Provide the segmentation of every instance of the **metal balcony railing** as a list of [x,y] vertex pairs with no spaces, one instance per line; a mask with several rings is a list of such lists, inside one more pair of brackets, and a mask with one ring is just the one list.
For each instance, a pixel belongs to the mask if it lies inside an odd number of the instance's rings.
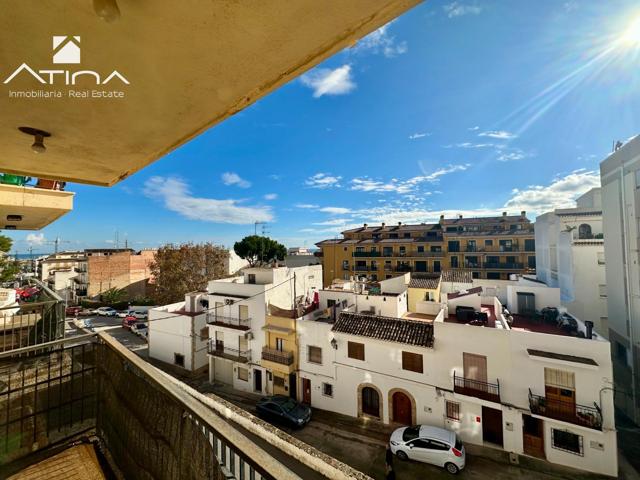
[[355,251],[357,252],[352,252],[352,256],[355,257],[379,257],[381,256],[381,252],[377,251],[361,252],[359,252]]
[[529,389],[529,398],[530,410],[534,414],[598,430],[602,430],[602,419],[601,410],[595,402],[593,407],[581,405],[576,403],[563,401],[533,394]]
[[240,362],[247,363],[251,361],[251,351],[247,349],[248,350],[242,350],[226,347],[225,347],[223,342],[217,341],[211,339],[208,343],[207,350],[208,354]]
[[411,272],[415,269],[412,266],[408,265],[402,265],[394,268],[394,271],[397,272]]
[[482,399],[498,403],[500,403],[500,391],[499,380],[494,384],[458,376],[454,373],[454,392],[464,395],[471,396]]
[[355,266],[354,267],[354,271],[369,271],[370,269],[370,267],[366,265],[357,265]]
[[242,318],[219,315],[216,313],[207,313],[207,323],[212,324],[223,326],[228,326],[233,328],[237,328],[245,330],[249,330],[250,328],[251,319],[249,318],[244,319]]
[[264,347],[262,351],[262,359],[264,360],[273,362],[288,366],[293,364],[294,360],[293,352],[282,351],[275,349]]
[[486,262],[483,264],[483,268],[488,269],[508,269],[517,270],[525,268],[523,263],[510,263],[490,262]]

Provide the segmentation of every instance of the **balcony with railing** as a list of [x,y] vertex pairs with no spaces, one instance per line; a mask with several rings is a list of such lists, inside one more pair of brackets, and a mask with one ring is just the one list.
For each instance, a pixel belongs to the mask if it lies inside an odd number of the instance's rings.
[[294,357],[293,352],[286,351],[282,351],[272,348],[264,347],[262,351],[262,359],[266,361],[277,363],[282,365],[291,366],[294,362]]
[[225,316],[220,315],[216,313],[207,313],[207,323],[209,324],[243,330],[250,330],[251,318],[244,318]]
[[494,384],[458,376],[454,373],[454,392],[464,395],[482,399],[493,402],[500,403],[500,386],[498,381]]
[[374,252],[352,252],[352,257],[378,257],[413,258],[421,258],[425,257],[430,258],[440,258],[444,256],[446,252],[440,251],[411,251],[389,252],[384,252],[376,251]]
[[217,341],[213,339],[210,339],[207,348],[207,353],[211,355],[239,362],[246,363],[251,362],[251,352],[249,349],[245,350],[241,350],[233,348],[226,347],[222,341]]
[[366,265],[355,265],[354,267],[354,271],[369,271],[370,269],[370,267]]
[[601,410],[594,401],[594,406],[588,406],[582,405],[572,402],[568,402],[533,394],[529,389],[529,398],[530,410],[534,414],[566,422],[597,430],[602,430],[602,419]]
[[7,387],[0,389],[0,470],[5,478],[42,478],[55,467],[64,466],[66,477],[89,478],[139,478],[141,474],[158,480],[207,478],[303,479],[337,478],[354,479],[369,477],[281,431],[276,436],[272,427],[248,412],[218,398],[210,398],[146,362],[106,333],[78,336],[0,353],[0,385]]
[[488,269],[498,269],[519,270],[524,269],[526,266],[522,263],[511,263],[491,262],[486,262],[483,264],[483,268]]

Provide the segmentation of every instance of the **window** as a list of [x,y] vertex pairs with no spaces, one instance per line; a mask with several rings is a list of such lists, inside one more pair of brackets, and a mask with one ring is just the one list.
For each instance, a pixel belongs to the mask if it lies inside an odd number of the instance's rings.
[[343,260],[342,265],[343,270],[348,270],[349,268],[349,261],[347,260]]
[[284,349],[284,339],[282,338],[276,338],[275,345],[276,350],[281,351],[285,350]]
[[583,456],[583,437],[565,430],[552,429],[552,444],[553,448],[561,450],[578,455]]
[[364,344],[355,342],[348,341],[348,357],[354,359],[365,361],[365,353]]
[[409,238],[411,237],[410,233],[407,232],[403,234],[404,238]]
[[273,378],[273,382],[274,386],[280,387],[283,388],[285,387],[285,381],[284,377],[278,376],[279,375],[274,375]]
[[364,387],[362,390],[362,412],[375,417],[380,418],[380,402],[379,395],[377,391],[370,387]]
[[437,260],[433,262],[433,271],[436,273],[441,271],[441,265],[440,261],[437,261]]
[[487,239],[489,240],[485,240],[484,243],[485,246],[493,246],[493,240]]
[[458,241],[448,241],[448,251],[451,252],[459,252],[460,250],[460,242]]
[[248,369],[244,368],[238,367],[237,372],[237,377],[239,380],[248,381]]
[[242,320],[248,320],[249,318],[249,309],[247,305],[239,305],[239,319]]
[[453,256],[450,258],[451,268],[457,268],[459,267],[458,258],[457,256]]
[[425,246],[421,245],[417,247],[417,252],[422,253],[424,252],[424,247]]
[[525,239],[524,241],[525,251],[535,251],[535,240],[533,239]]
[[599,296],[602,298],[606,298],[607,296],[607,286],[604,284],[600,284],[599,286],[598,284]]
[[209,339],[209,328],[205,326],[200,331],[200,340],[205,340]]
[[322,391],[323,395],[330,397],[333,397],[333,393],[332,384],[324,383],[322,385]]
[[184,355],[178,353],[174,353],[174,364],[180,366],[180,367],[184,367]]
[[460,420],[460,404],[455,402],[450,401],[446,401],[446,417],[451,420],[458,421]]
[[581,239],[589,239],[593,238],[592,230],[590,225],[588,224],[581,224],[578,228],[578,238]]
[[328,308],[332,307],[336,304],[336,300],[332,299],[328,299],[327,302],[327,304]]
[[422,355],[410,352],[402,351],[402,369],[412,371],[418,373],[423,373],[423,359]]
[[248,283],[251,284],[255,284],[256,282],[256,275],[254,274],[248,274]]
[[501,279],[501,275],[500,272],[487,272],[487,279],[492,279],[497,280]]
[[528,256],[528,267],[531,268],[536,268],[536,257],[534,256]]
[[320,347],[314,346],[308,346],[308,361],[311,363],[322,364],[322,350]]
[[364,247],[356,247],[356,253],[364,253]]

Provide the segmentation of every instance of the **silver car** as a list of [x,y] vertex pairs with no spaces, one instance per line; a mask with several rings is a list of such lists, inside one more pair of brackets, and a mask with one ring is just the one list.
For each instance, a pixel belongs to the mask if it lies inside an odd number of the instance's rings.
[[455,433],[442,428],[424,425],[400,428],[392,433],[390,440],[390,449],[399,459],[404,460],[410,459],[442,467],[452,474],[456,474],[465,467],[466,457],[464,446]]

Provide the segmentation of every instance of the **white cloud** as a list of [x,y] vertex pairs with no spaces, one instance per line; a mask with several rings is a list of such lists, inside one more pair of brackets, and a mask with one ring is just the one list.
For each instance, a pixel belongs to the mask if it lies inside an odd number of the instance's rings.
[[348,218],[334,218],[336,219],[332,219],[320,222],[313,223],[313,225],[324,226],[343,226],[353,221],[352,219]]
[[282,175],[275,174],[271,174],[270,173],[269,178],[277,181],[282,179]]
[[295,206],[296,208],[305,209],[315,209],[319,208],[319,205],[313,204],[296,204]]
[[164,177],[154,176],[145,182],[143,191],[146,196],[163,202],[166,209],[176,212],[187,219],[219,223],[244,224],[250,224],[256,221],[269,221],[273,220],[272,208],[268,206],[247,206],[239,205],[240,201],[232,199],[215,199],[194,197],[190,192],[187,183],[175,177]]
[[482,12],[482,8],[474,4],[466,4],[462,2],[455,1],[451,3],[443,6],[443,8],[448,17],[450,18],[467,15],[477,15]]
[[495,147],[496,145],[492,143],[479,143],[463,142],[461,143],[445,145],[442,147],[447,148],[462,148],[469,149],[482,148],[486,148]]
[[265,200],[274,200],[278,198],[278,195],[275,193],[268,193],[270,194],[265,194],[264,197]]
[[497,160],[503,162],[516,161],[521,160],[532,155],[526,153],[520,149],[516,148],[511,150],[499,151],[498,153]]
[[501,130],[496,131],[488,131],[482,132],[477,135],[480,137],[487,137],[504,140],[512,139],[517,137],[517,135],[507,131]]
[[321,212],[332,214],[341,215],[345,214],[350,213],[351,210],[347,208],[339,207],[323,207],[318,209]]
[[427,132],[421,132],[423,133],[417,132],[416,133],[409,135],[409,137],[408,138],[412,140],[419,139],[424,137],[431,136],[431,133]]
[[375,54],[383,54],[385,57],[390,58],[406,53],[408,49],[406,41],[396,42],[395,36],[389,35],[389,26],[394,22],[391,22],[379,28],[359,41],[353,49],[352,51],[356,53],[368,52]]
[[326,173],[318,173],[308,178],[305,182],[306,185],[312,188],[324,189],[336,187],[340,187],[341,186],[339,182],[343,178],[340,176],[334,176],[330,174]]
[[314,90],[313,97],[318,98],[324,95],[339,95],[348,94],[356,88],[356,84],[353,80],[351,73],[351,65],[344,65],[335,69],[317,68],[305,74],[301,78],[301,82],[306,86]]
[[248,188],[252,185],[250,182],[242,178],[237,174],[233,172],[226,172],[221,175],[222,180],[225,185],[236,185],[242,188]]
[[505,204],[506,207],[535,212],[539,214],[558,208],[570,208],[575,207],[575,199],[592,188],[600,186],[600,175],[595,171],[577,170],[563,177],[557,177],[547,186],[534,185],[521,190],[515,188],[512,192],[512,196]]
[[28,244],[34,246],[41,246],[45,244],[46,240],[46,239],[43,233],[39,233],[37,234],[33,233],[29,233],[26,237],[25,239]]
[[475,131],[479,130],[480,127],[478,126],[472,126],[474,127],[470,127],[466,130],[471,131]]
[[447,174],[466,170],[472,165],[468,164],[461,164],[459,165],[451,165],[440,168],[430,173],[414,177],[404,180],[399,180],[395,178],[385,182],[372,179],[368,177],[355,178],[351,180],[351,190],[356,191],[379,193],[393,192],[399,194],[409,194],[415,191],[419,185],[425,182],[432,183],[438,182],[440,177]]

